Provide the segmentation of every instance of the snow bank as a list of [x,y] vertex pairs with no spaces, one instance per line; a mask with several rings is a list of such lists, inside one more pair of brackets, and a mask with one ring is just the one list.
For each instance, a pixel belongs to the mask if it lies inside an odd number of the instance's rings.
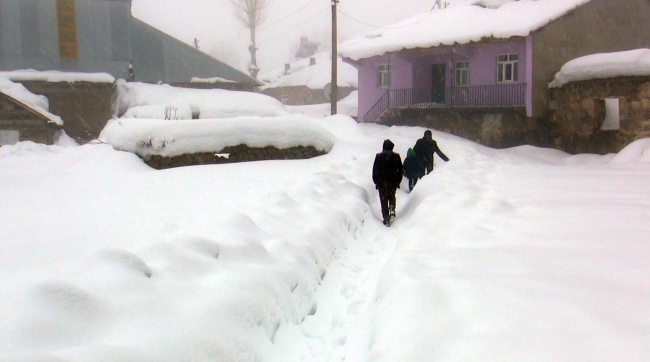
[[[268,83],[260,89],[294,86],[306,86],[311,89],[323,89],[327,84],[331,82],[331,52],[322,52],[313,56],[316,60],[316,64],[310,66],[310,59],[306,58],[290,63],[290,69],[286,75],[284,67],[273,70],[260,75],[260,79]],[[358,72],[356,68],[348,63],[344,63],[339,56],[337,64],[338,74],[337,82],[339,87],[358,87]]]
[[576,81],[592,79],[609,78],[623,76],[650,76],[650,49],[636,49],[622,52],[595,54],[582,57],[572,60],[564,64],[553,80],[549,85],[549,88],[560,87],[572,81]]
[[245,116],[273,117],[288,114],[281,102],[273,98],[258,93],[234,91],[215,89],[193,89],[174,87],[166,84],[160,85],[127,82],[119,79],[116,84],[117,88],[116,116],[123,115],[128,117],[165,119],[165,109],[169,106],[177,109],[178,119],[190,119],[192,114],[201,118],[227,118]]
[[13,82],[0,76],[0,92],[17,100],[25,104],[38,113],[47,118],[50,123],[54,123],[60,126],[63,126],[63,120],[59,117],[49,112],[49,101],[45,96],[33,94],[21,84]]
[[[289,105],[285,106],[287,110],[291,113],[308,115],[316,117],[327,117],[331,115],[331,106],[328,102],[323,104],[291,106]],[[339,101],[337,107],[338,114],[353,117],[358,117],[358,91],[353,91],[345,98]]]
[[626,163],[650,163],[650,138],[644,138],[633,142],[627,146],[612,158],[609,163],[613,164]]
[[132,152],[144,157],[154,155],[169,157],[184,154],[219,151],[226,147],[245,144],[251,147],[274,146],[281,149],[296,146],[312,146],[321,151],[329,152],[334,144],[334,136],[311,119],[300,116],[286,116],[269,118],[251,117],[242,117],[234,119],[210,119],[202,120],[170,121],[150,119],[119,119],[110,121],[99,136],[99,140],[110,145],[119,150]]
[[111,75],[107,73],[85,73],[77,72],[47,71],[39,71],[31,69],[26,70],[4,71],[0,71],[0,76],[15,81],[33,81],[56,82],[82,82],[107,83],[111,83],[115,82],[115,78]]
[[480,2],[474,1],[454,4],[443,10],[437,10],[417,15],[402,22],[374,31],[341,44],[339,54],[344,57],[356,60],[398,51],[406,49],[436,47],[442,45],[464,44],[492,37],[502,39],[518,36],[525,36],[591,0],[521,0],[519,1],[492,1],[483,3],[484,7],[471,4]]

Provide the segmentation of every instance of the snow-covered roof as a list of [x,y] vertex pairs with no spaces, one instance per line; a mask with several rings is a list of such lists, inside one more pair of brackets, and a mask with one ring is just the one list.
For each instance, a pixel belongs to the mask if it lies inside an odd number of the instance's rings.
[[197,89],[174,87],[166,84],[160,85],[124,81],[120,79],[116,82],[117,96],[116,103],[118,115],[122,115],[126,118],[165,118],[165,108],[170,107],[175,109],[174,114],[180,119],[191,119],[194,115],[198,115],[202,118],[226,118],[246,116],[261,116],[270,117],[284,115],[287,111],[281,102],[271,97],[258,93],[217,89]]
[[191,79],[191,83],[211,83],[209,84],[216,83],[235,83],[235,81],[234,81],[219,77],[205,78],[194,77],[192,78]]
[[[306,58],[290,63],[290,68],[286,75],[284,67],[267,72],[260,75],[260,79],[264,80],[268,84],[260,89],[294,86],[306,86],[311,89],[323,89],[325,85],[331,82],[331,52],[322,52],[312,56],[316,59],[316,64],[310,66],[310,59]],[[337,82],[339,87],[358,87],[358,70],[353,66],[343,62],[339,56],[337,65],[338,75]]]
[[4,94],[8,96],[34,111],[47,119],[49,123],[53,123],[59,126],[63,126],[63,120],[59,117],[49,112],[49,101],[45,96],[33,94],[21,84],[13,82],[0,76],[0,93]]
[[436,47],[442,45],[464,44],[479,41],[484,38],[493,38],[504,39],[516,36],[525,36],[591,0],[462,0],[442,10],[435,10],[417,15],[399,23],[379,29],[341,44],[339,55],[356,60],[407,49]]
[[637,49],[633,50],[620,52],[595,54],[582,57],[572,60],[566,63],[555,76],[554,80],[549,84],[549,88],[560,87],[567,83],[574,81],[617,77],[624,76],[650,76],[650,49]]
[[334,144],[334,136],[310,117],[297,115],[264,118],[260,117],[243,117],[231,119],[179,120],[174,121],[151,119],[116,119],[109,121],[99,136],[99,140],[108,144],[119,150],[132,152],[144,157],[154,155],[169,157],[194,153],[219,151],[226,147],[245,144],[251,147],[259,147],[274,146],[281,149],[297,146],[312,146],[319,150],[329,152]]
[[114,83],[116,79],[111,75],[107,73],[93,73],[71,72],[65,72],[52,70],[50,71],[39,71],[31,69],[26,70],[4,71],[0,71],[0,77],[2,77],[16,82],[25,81],[61,82],[82,82],[105,83]]

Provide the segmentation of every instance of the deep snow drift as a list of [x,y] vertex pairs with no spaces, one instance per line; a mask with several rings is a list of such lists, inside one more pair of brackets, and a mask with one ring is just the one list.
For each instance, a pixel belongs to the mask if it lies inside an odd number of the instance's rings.
[[348,117],[339,116],[313,121],[333,135],[334,146],[328,155],[302,161],[273,161],[152,170],[133,154],[116,151],[107,144],[65,148],[24,143],[0,148],[0,361],[89,362],[94,361],[275,361],[646,361],[650,353],[650,203],[650,142],[641,139],[616,155],[568,155],[558,151],[526,147],[496,151],[434,130],[434,137],[451,162],[438,162],[435,171],[421,180],[411,194],[398,190],[397,220],[391,229],[380,224],[378,199],[370,177],[372,162],[385,137],[392,139],[403,156],[425,129],[357,124]]

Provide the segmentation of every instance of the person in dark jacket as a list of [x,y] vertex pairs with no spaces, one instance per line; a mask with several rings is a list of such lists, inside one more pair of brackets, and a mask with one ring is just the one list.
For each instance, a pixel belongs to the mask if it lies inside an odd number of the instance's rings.
[[419,179],[425,175],[425,168],[422,162],[413,149],[409,148],[407,152],[407,156],[404,160],[403,167],[404,176],[408,179],[409,183],[409,192],[411,192]]
[[395,213],[396,199],[395,194],[400,185],[403,175],[403,170],[401,158],[399,154],[393,152],[394,144],[388,139],[383,142],[383,151],[376,155],[373,167],[372,177],[379,194],[384,225],[389,226],[395,217]]
[[417,140],[415,145],[413,149],[417,155],[418,155],[426,169],[426,175],[433,171],[434,163],[434,153],[437,153],[440,158],[447,162],[449,161],[449,158],[441,151],[437,145],[436,141],[432,140],[432,133],[430,130],[426,130],[423,137]]

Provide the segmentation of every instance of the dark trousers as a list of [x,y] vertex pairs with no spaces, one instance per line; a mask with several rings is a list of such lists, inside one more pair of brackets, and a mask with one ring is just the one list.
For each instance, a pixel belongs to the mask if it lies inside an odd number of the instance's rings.
[[408,178],[409,184],[409,192],[412,191],[418,180],[418,178],[416,177],[412,178]]
[[432,158],[430,161],[425,161],[423,162],[426,170],[426,174],[428,174],[432,172],[434,167],[434,162]]
[[390,216],[390,208],[396,208],[396,188],[388,187],[379,187],[378,189],[383,219],[384,221],[388,221]]

